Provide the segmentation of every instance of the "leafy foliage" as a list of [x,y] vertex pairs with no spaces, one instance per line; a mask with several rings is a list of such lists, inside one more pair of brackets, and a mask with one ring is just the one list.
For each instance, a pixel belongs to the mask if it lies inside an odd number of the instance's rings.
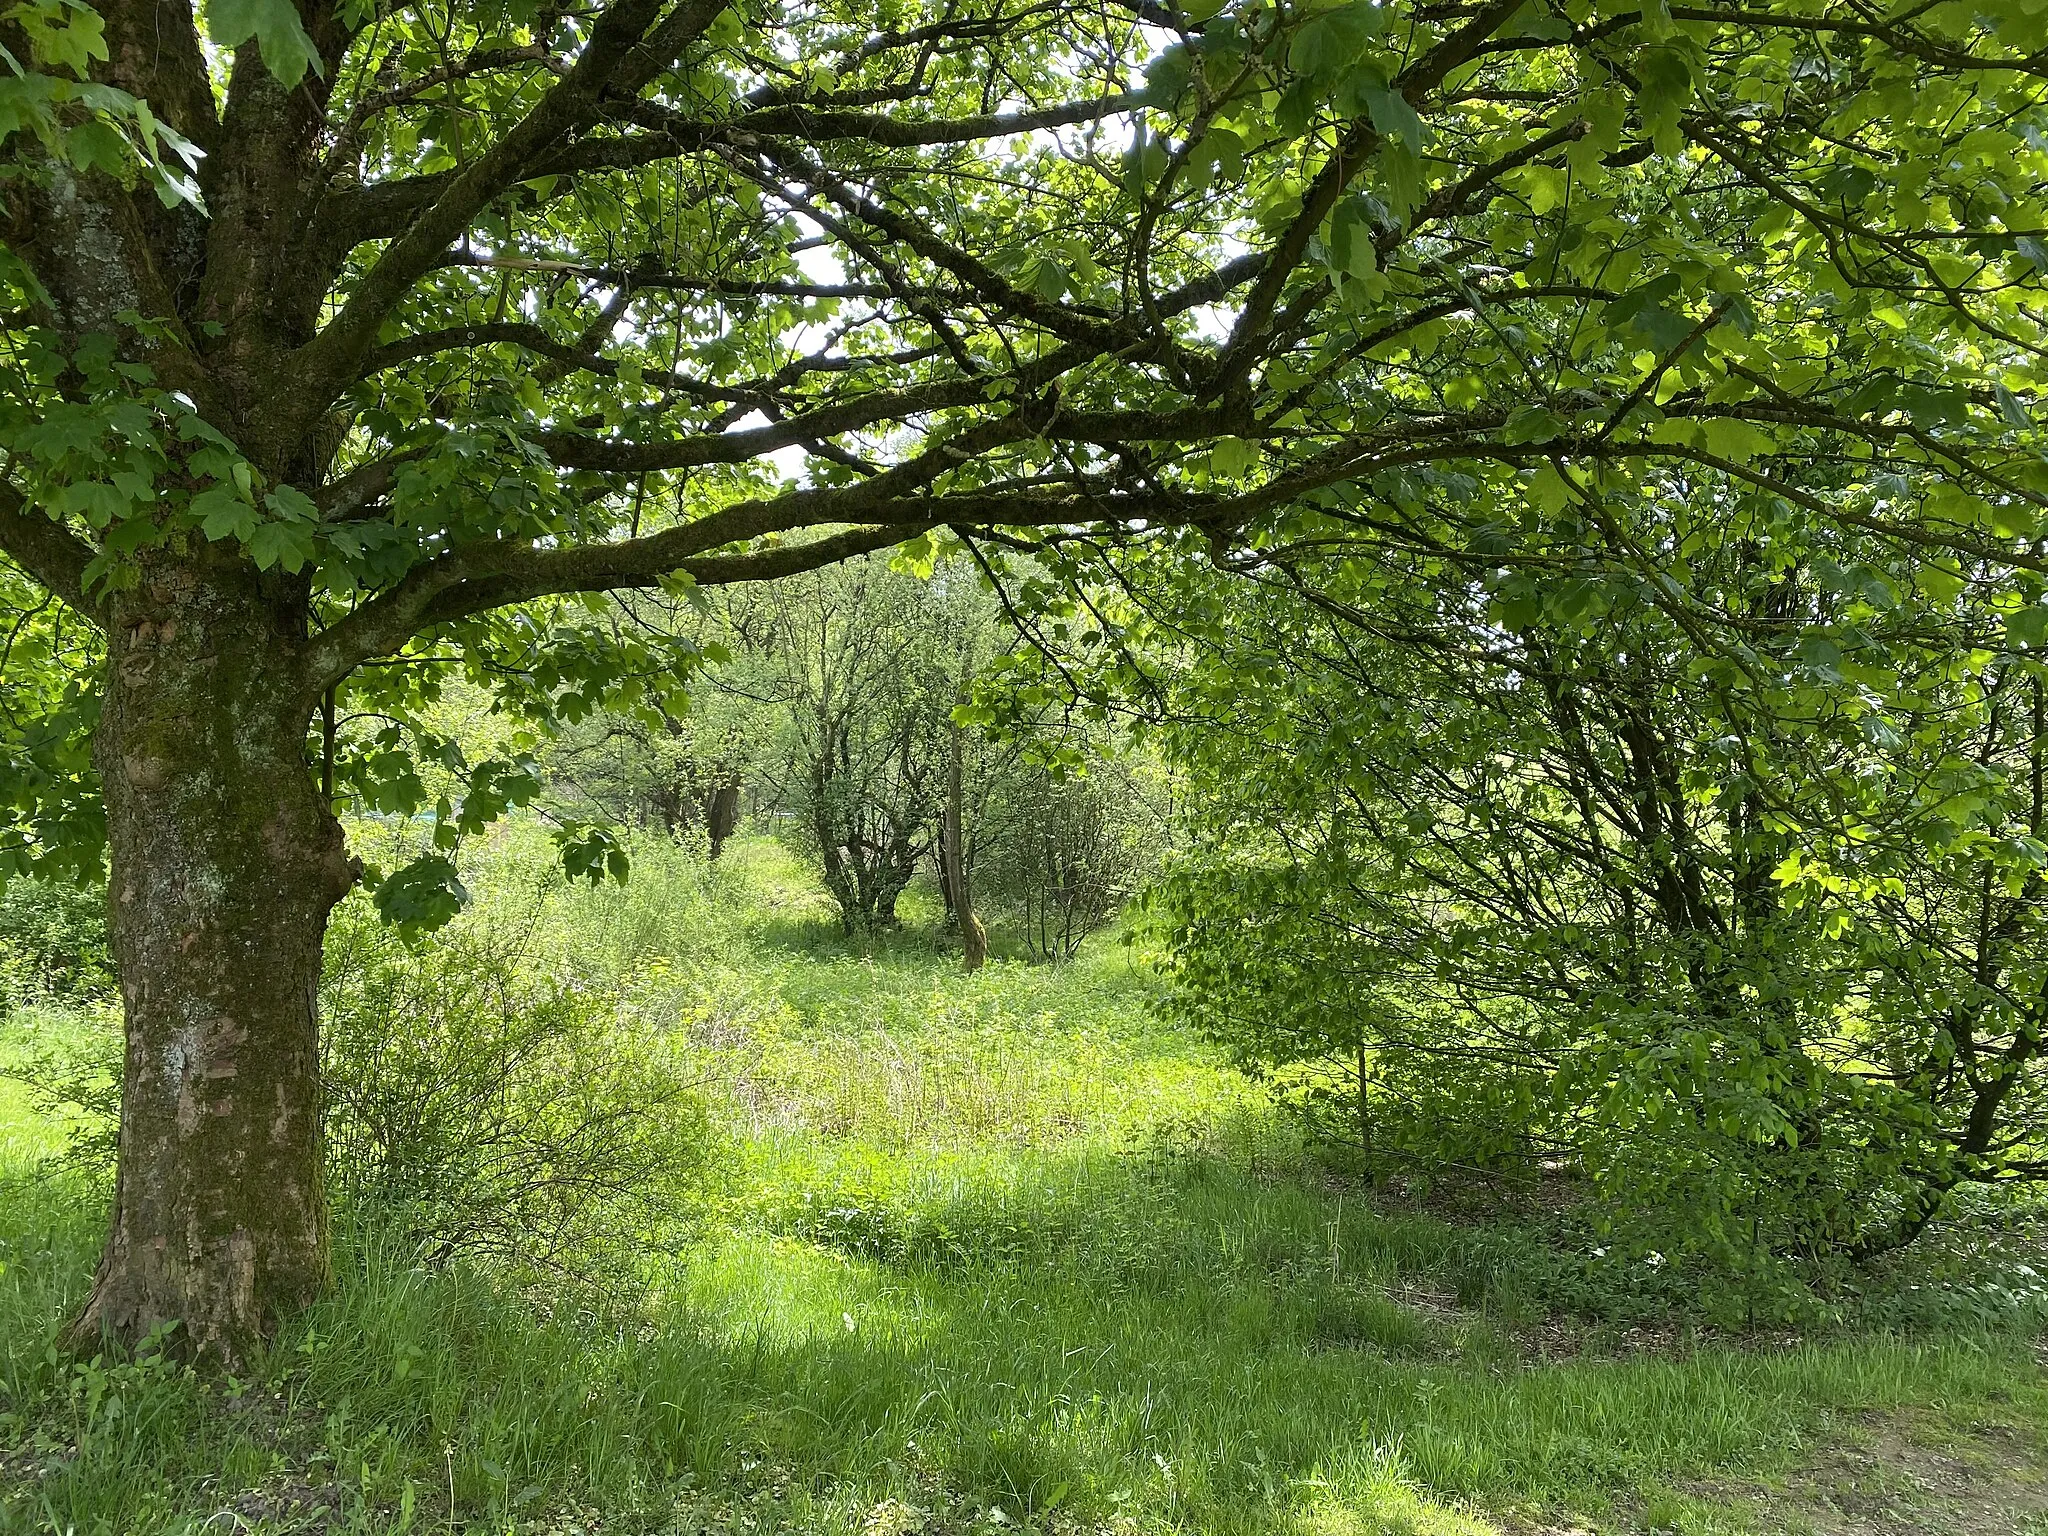
[[[1112,741],[1097,742],[1091,768],[1083,774],[1064,772],[1022,751],[993,787],[984,821],[981,874],[988,896],[1015,909],[1025,944],[1033,954],[1048,960],[1070,960],[1087,937],[1137,895],[1157,871],[1166,849],[1167,829],[1156,785],[1143,782],[1147,765],[1116,755]],[[1079,751],[1069,734],[1042,727],[1044,734],[1073,752]]]
[[[1583,511],[1582,558],[1625,582],[1651,507],[1682,477],[1753,520],[1800,514],[2023,569],[2042,481],[2033,344],[2041,279],[2038,16],[1945,8],[1882,21],[1829,4],[1687,9],[1237,5],[1160,13],[1158,37],[1135,49],[1115,19],[1075,6],[857,13],[826,3],[765,19],[721,4],[608,6],[586,22],[514,7],[415,15],[353,4],[308,22],[290,5],[218,0],[160,47],[132,47],[129,9],[37,0],[7,22],[17,91],[92,90],[152,113],[125,150],[58,113],[7,139],[16,227],[0,277],[12,295],[1,428],[14,560],[91,618],[154,562],[225,560],[264,574],[299,609],[312,673],[342,692],[335,774],[362,802],[460,827],[517,802],[526,737],[489,763],[447,765],[461,792],[427,797],[406,766],[447,756],[418,711],[451,668],[492,689],[529,736],[606,704],[632,710],[688,666],[552,594],[785,573],[903,540],[950,535],[995,551],[1032,529],[1079,557],[1070,529],[1180,558],[1179,527],[1240,553],[1348,535],[1365,519],[1395,545],[1507,568],[1524,604],[1552,578],[1532,527]],[[161,133],[205,148],[190,196],[120,235],[97,290],[69,254],[65,197],[115,209]],[[217,255],[180,288],[149,278],[195,239]],[[45,820],[38,840],[91,843],[90,819]],[[282,139],[266,124],[289,86],[302,106]],[[228,195],[268,146],[262,195]],[[1563,576],[1577,603],[1610,577]]]
[[[641,1037],[622,1019],[618,990],[560,976],[533,932],[546,905],[532,894],[493,888],[491,912],[408,944],[360,897],[338,915],[323,992],[322,1084],[326,1101],[327,1177],[347,1219],[376,1227],[435,1265],[464,1262],[558,1285],[575,1280],[631,1295],[647,1283],[645,1244],[673,1248],[695,1219],[717,1148],[701,1089],[702,1069],[680,1041]],[[119,1114],[121,1039],[100,1020],[85,1028],[35,1028],[32,1012],[24,1041],[0,1077],[24,1084],[37,1108],[68,1129],[54,1162],[101,1179],[113,1170]],[[3,931],[60,947],[92,945],[94,929],[83,913],[93,896],[22,882],[0,897]],[[10,978],[25,974],[22,951],[0,939]]]
[[776,704],[772,792],[792,841],[818,863],[848,933],[895,922],[897,900],[932,846],[942,799],[946,726],[965,629],[976,622],[973,601],[949,603],[917,577],[869,559],[728,601],[725,614],[745,669],[732,683]]
[[[1615,587],[1563,611],[1511,613],[1518,599],[1483,581],[1408,607],[1383,592],[1313,603],[1273,580],[1259,600],[1190,609],[1214,644],[1170,673],[1160,718],[1177,756],[1197,774],[1201,851],[1162,895],[1185,1010],[1258,1064],[1349,1076],[1336,1101],[1360,1132],[1408,1155],[1528,1170],[1557,1157],[1580,1163],[1655,1241],[1722,1252],[1869,1253],[1914,1238],[1957,1184],[2034,1176],[2041,1116],[2042,679],[2027,649],[1995,637],[1999,610],[1916,595],[1913,567],[1850,563],[1851,551],[1785,537],[1692,554],[1687,610]],[[1321,594],[1340,592],[1343,573],[1322,572]]]
[[328,948],[322,1064],[331,1181],[347,1206],[374,1208],[374,1218],[417,1241],[429,1260],[480,1259],[632,1286],[645,1282],[642,1242],[674,1243],[698,1204],[712,1140],[696,1071],[675,1041],[632,1038],[620,1024],[617,998],[545,974],[532,951],[533,912],[525,919],[459,925],[413,949],[391,934],[363,904],[343,909]]
[[[1090,631],[1149,708],[1158,678],[1097,610],[1139,592],[1171,613],[1169,647],[1232,638],[1216,566],[1375,636],[1328,671],[1403,689],[1418,668],[1449,778],[1402,746],[1415,722],[1336,719],[1330,739],[1385,757],[1365,776],[1328,751],[1295,793],[1357,800],[1376,842],[1287,804],[1321,889],[1416,940],[1360,980],[1406,1002],[1406,963],[1496,1039],[1564,1096],[1526,1126],[1612,1168],[1663,1145],[1629,1180],[1731,1212],[1796,1169],[1771,1243],[1863,1245],[1907,1236],[1954,1183],[2022,1171],[2037,988],[2027,931],[2047,849],[2014,736],[2044,636],[2042,387],[2048,11],[1944,5],[1882,16],[1842,0],[1620,8],[1583,1],[1164,7],[985,1],[752,9],[713,0],[407,7],[25,2],[0,21],[10,75],[0,125],[0,550],[103,639],[46,645],[19,714],[92,728],[128,783],[114,698],[284,703],[283,761],[303,715],[321,777],[359,808],[433,824],[409,867],[368,872],[389,917],[420,930],[460,909],[455,845],[537,794],[541,738],[609,708],[660,731],[701,655],[619,620],[599,594],[784,579],[895,546],[919,568],[956,546],[986,568],[1024,621]],[[12,864],[91,869],[102,833],[77,731],[4,734]],[[888,912],[912,825],[852,830],[821,781],[818,851],[872,847],[838,883],[858,921]],[[455,676],[492,694],[502,749],[474,758],[432,716]],[[197,613],[242,635],[264,686],[235,694],[191,652]],[[567,826],[560,847],[579,874],[622,874],[624,848],[606,827]],[[1286,685],[1293,654],[1229,669],[1230,700]],[[184,674],[169,677],[162,605],[183,609]],[[1542,688],[1600,697],[1583,731]],[[149,858],[141,800],[115,862]],[[1582,813],[1572,773],[1626,802]],[[1514,884],[1498,911],[1473,900],[1472,881]],[[1645,748],[1631,698],[1667,712]],[[1414,915],[1456,891],[1443,933]]]
[[0,970],[8,979],[3,988],[19,1002],[44,999],[87,1000],[104,997],[112,991],[115,978],[107,941],[104,888],[54,880],[19,879],[0,890]]

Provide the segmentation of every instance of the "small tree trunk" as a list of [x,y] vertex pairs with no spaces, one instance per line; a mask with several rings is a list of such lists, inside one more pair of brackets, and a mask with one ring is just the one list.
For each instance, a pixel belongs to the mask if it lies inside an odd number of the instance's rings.
[[958,924],[955,894],[951,872],[952,859],[949,853],[950,843],[947,820],[943,813],[934,845],[936,869],[944,913],[944,925],[947,932],[957,931]]
[[963,968],[970,972],[977,970],[986,963],[989,951],[986,929],[971,906],[963,910],[961,926],[963,950]]
[[326,917],[356,877],[339,826],[306,761],[307,733],[319,696],[296,663],[304,629],[287,602],[265,607],[259,593],[209,586],[210,573],[159,568],[115,606],[101,719],[92,743],[108,820],[111,865],[108,918],[126,1014],[123,1089],[113,1227],[73,1339],[84,1343],[103,1334],[131,1344],[174,1322],[173,1346],[190,1356],[235,1363],[285,1315],[312,1300],[329,1276],[319,1114],[316,998]]
[[987,935],[973,904],[971,877],[965,853],[964,804],[964,754],[961,727],[952,726],[948,784],[939,840],[943,883],[949,911],[961,934],[964,968],[971,972],[985,964],[988,952]]
[[878,851],[873,871],[874,887],[873,914],[870,926],[874,928],[892,928],[899,925],[898,901],[916,869],[918,850],[899,846]]
[[1361,1147],[1368,1176],[1377,1190],[1380,1181],[1375,1151],[1374,1129],[1369,1092],[1369,1057],[1366,1038],[1361,1033],[1356,1052],[1356,1113],[1358,1121]]
[[658,780],[648,794],[649,803],[661,823],[663,831],[672,838],[687,824],[690,814],[690,802],[685,790],[678,782]]
[[709,857],[715,861],[720,855],[725,843],[737,828],[740,808],[740,782],[734,780],[718,785],[707,799],[706,823],[709,842]]

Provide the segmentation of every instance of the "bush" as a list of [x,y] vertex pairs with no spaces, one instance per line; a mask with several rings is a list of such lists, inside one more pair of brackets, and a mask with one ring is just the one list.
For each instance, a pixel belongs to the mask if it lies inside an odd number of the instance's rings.
[[[613,993],[561,979],[536,961],[535,928],[545,909],[534,901],[522,921],[505,922],[496,910],[471,914],[427,941],[409,945],[379,919],[367,895],[359,894],[337,910],[330,932],[322,1005],[322,1064],[329,1189],[343,1217],[362,1217],[414,1243],[431,1264],[468,1257],[615,1286],[630,1279],[648,1242],[673,1240],[693,1214],[714,1136],[682,1038],[629,1029]],[[23,1083],[32,1106],[65,1127],[66,1143],[52,1161],[103,1178],[112,1173],[119,1115],[122,1036],[118,1026],[92,1027],[82,1015],[46,1011],[21,1018],[21,1036],[1,1076]]]
[[694,1206],[713,1137],[691,1065],[679,1042],[631,1034],[622,1026],[615,997],[544,972],[533,962],[537,902],[522,921],[506,922],[480,912],[423,942],[406,945],[359,896],[338,910],[328,940],[323,1023],[323,1065],[330,1177],[338,1203],[371,1209],[418,1240],[430,1261],[478,1257],[609,1281],[629,1276],[646,1242],[673,1238]]
[[0,993],[11,1003],[48,999],[68,1001],[98,997],[113,992],[114,972],[106,931],[106,892],[103,884],[77,885],[31,877],[15,877],[0,888]]
[[[45,1175],[66,1170],[84,1175],[83,1188],[97,1189],[114,1171],[120,1110],[123,1037],[118,1017],[108,1009],[70,1010],[19,1001],[0,1029],[0,1085],[19,1084],[27,1106],[42,1123],[41,1134],[30,1137],[24,1147],[26,1172],[47,1189]],[[15,1182],[8,1170],[0,1169],[0,1199],[17,1198],[3,1187]]]
[[991,902],[1010,911],[1031,955],[1044,960],[1072,960],[1082,942],[1140,889],[1157,868],[1166,840],[1165,821],[1133,763],[1106,757],[1085,774],[1063,774],[1031,761],[1019,762],[996,786],[983,831],[989,846],[977,865],[976,877]]

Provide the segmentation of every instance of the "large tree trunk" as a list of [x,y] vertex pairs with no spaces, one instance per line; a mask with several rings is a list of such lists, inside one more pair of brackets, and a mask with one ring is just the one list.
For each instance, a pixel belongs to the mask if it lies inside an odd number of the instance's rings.
[[122,982],[126,1037],[117,1183],[111,1233],[74,1338],[107,1334],[131,1344],[170,1322],[179,1352],[231,1362],[323,1287],[328,1275],[319,1109],[316,999],[326,918],[357,873],[305,759],[308,725],[320,694],[305,681],[291,602],[268,602],[253,581],[180,567],[154,567],[139,590],[118,598],[109,632],[108,676],[93,750],[106,806],[111,854],[110,935]]

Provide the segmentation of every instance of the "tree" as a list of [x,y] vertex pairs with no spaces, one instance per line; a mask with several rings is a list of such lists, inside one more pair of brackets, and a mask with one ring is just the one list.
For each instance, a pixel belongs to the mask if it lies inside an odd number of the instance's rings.
[[[2037,1177],[2048,1090],[2044,996],[2043,677],[2029,609],[2000,622],[2010,583],[1980,569],[1976,592],[1865,537],[1821,530],[1695,551],[1680,614],[1621,583],[1558,589],[1562,602],[1521,606],[1511,586],[1432,587],[1428,603],[1350,603],[1335,570],[1303,589],[1270,573],[1257,598],[1238,587],[1214,649],[1177,655],[1159,728],[1198,785],[1199,852],[1164,893],[1182,1010],[1266,1072],[1354,1075],[1334,1106],[1349,1130],[1354,1098],[1378,1100],[1381,1151],[1529,1169],[1540,1159],[1576,1160],[1659,1246],[1867,1257],[1913,1240],[1957,1187]],[[1720,622],[1742,638],[1689,635],[1674,617]]]
[[[2042,12],[1943,6],[1893,16],[1821,0],[1594,9],[1583,2],[1091,9],[1057,0],[756,11],[715,0],[617,0],[588,9],[344,3],[25,0],[0,26],[15,71],[0,89],[6,347],[0,425],[0,551],[105,637],[92,738],[129,1038],[114,1227],[81,1328],[133,1338],[175,1319],[192,1350],[229,1357],[324,1283],[312,991],[326,913],[358,876],[321,785],[399,806],[417,785],[408,754],[440,748],[406,711],[448,669],[465,667],[544,728],[563,697],[609,701],[639,674],[581,620],[577,593],[770,579],[943,531],[977,545],[1120,537],[1202,557],[1378,525],[1533,572],[1512,509],[1593,502],[1586,538],[1624,565],[1641,502],[1675,465],[1814,515],[2035,568],[2037,288],[2048,254],[2038,196]],[[439,819],[450,839],[538,788],[513,759],[468,765]],[[376,878],[387,911],[424,920],[450,908],[446,858]],[[97,819],[18,810],[19,863],[71,858],[56,845]],[[34,807],[79,785],[60,772],[9,801]]]
[[975,872],[989,793],[997,773],[1014,757],[1014,751],[968,730],[961,717],[972,709],[972,692],[1002,637],[994,605],[980,589],[979,576],[957,561],[947,584],[952,590],[948,616],[951,696],[945,702],[946,777],[944,799],[934,845],[935,864],[948,928],[960,938],[964,970],[978,971],[988,960],[989,943],[976,898]]
[[848,935],[896,922],[896,902],[930,848],[944,799],[947,692],[931,651],[936,641],[923,581],[871,557],[736,599],[726,610],[750,688],[780,706],[776,802],[791,818],[795,842],[817,862]]
[[685,620],[673,611],[676,605],[638,599],[620,604],[613,628],[637,628],[658,638],[657,654],[675,670],[651,679],[634,707],[605,709],[561,730],[546,756],[545,769],[563,814],[565,839],[590,830],[584,817],[593,813],[597,828],[626,823],[657,827],[671,836],[701,829],[709,857],[715,860],[738,827],[746,785],[761,771],[775,731],[772,709],[741,687],[722,686],[718,663],[731,659],[723,644],[707,641],[712,627],[698,613]]
[[[1085,939],[1139,891],[1161,863],[1167,843],[1166,820],[1140,776],[1141,765],[1120,756],[1113,738],[1088,741],[1085,755],[1070,739],[1061,745],[1086,765],[1082,773],[1023,754],[992,784],[983,818],[987,843],[986,884],[991,895],[1016,910],[1027,949],[1042,960],[1071,960]],[[1062,733],[1049,725],[1040,728],[1046,740],[1057,740]]]

